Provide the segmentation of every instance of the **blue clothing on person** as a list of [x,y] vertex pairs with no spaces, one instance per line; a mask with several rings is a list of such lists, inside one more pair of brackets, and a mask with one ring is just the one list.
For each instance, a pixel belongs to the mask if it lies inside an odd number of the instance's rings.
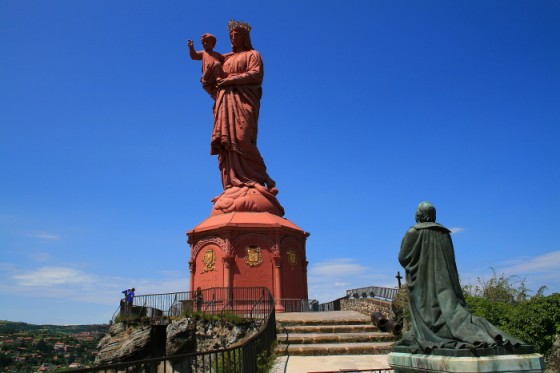
[[127,296],[127,301],[130,303],[134,302],[133,301],[134,293],[134,289],[130,289],[132,290],[128,291]]
[[132,304],[133,302],[135,288],[131,288],[133,289],[127,289],[121,292],[125,295],[124,296],[127,304]]

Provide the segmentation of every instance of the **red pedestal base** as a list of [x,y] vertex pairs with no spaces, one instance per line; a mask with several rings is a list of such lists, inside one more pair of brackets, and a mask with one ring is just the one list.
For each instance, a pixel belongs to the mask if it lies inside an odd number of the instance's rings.
[[215,287],[268,287],[276,301],[276,312],[285,311],[280,303],[280,299],[307,300],[308,296],[307,283],[307,264],[305,246],[306,238],[310,235],[286,219],[266,212],[234,212],[225,214],[211,216],[187,233],[189,243],[191,247],[190,270],[190,290],[193,291],[199,287],[203,289]]

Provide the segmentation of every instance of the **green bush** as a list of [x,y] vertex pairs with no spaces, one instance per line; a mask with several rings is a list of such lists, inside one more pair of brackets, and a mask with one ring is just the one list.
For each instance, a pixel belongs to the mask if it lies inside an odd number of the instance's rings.
[[248,320],[234,313],[229,312],[225,312],[218,314],[212,314],[196,311],[188,311],[184,313],[184,317],[192,318],[196,320],[213,321],[220,321],[229,323],[235,325],[245,324]]
[[470,312],[475,315],[486,319],[499,328],[502,329],[506,326],[512,317],[512,313],[516,306],[503,302],[498,302],[487,299],[487,298],[465,295],[465,299],[467,303]]
[[405,332],[409,329],[410,321],[410,312],[408,302],[408,290],[405,285],[398,290],[397,295],[393,301],[392,300],[391,308],[395,318],[397,321],[403,324],[403,332]]
[[473,315],[485,318],[498,328],[532,346],[539,353],[545,356],[549,355],[556,336],[560,331],[560,293],[556,293],[549,296],[542,296],[546,287],[539,288],[535,295],[530,296],[531,291],[525,286],[524,278],[514,285],[513,280],[518,278],[514,276],[507,277],[502,273],[499,277],[493,268],[493,277],[486,281],[479,279],[477,285],[468,285],[463,287],[468,306]]
[[212,363],[213,368],[212,372],[223,373],[235,373],[239,371],[243,366],[243,360],[240,352],[242,351],[238,350],[232,354],[228,355],[222,354],[217,354],[214,359]]
[[226,322],[230,323],[234,325],[237,325],[248,322],[246,321],[248,320],[236,314],[232,313],[224,313],[221,315],[221,319]]
[[550,353],[556,336],[560,331],[560,293],[556,293],[549,296],[537,296],[519,304],[510,312],[510,319],[504,330],[534,347],[536,351],[546,356]]
[[266,373],[270,371],[273,367],[276,359],[276,354],[274,353],[275,347],[275,343],[271,348],[272,353],[266,350],[260,353],[257,357],[257,372],[260,373]]
[[[517,276],[511,276],[507,277],[503,274],[497,275],[495,269],[491,267],[492,277],[488,280],[484,280],[479,277],[476,285],[469,284],[463,287],[463,291],[466,296],[470,296],[483,298],[493,302],[497,302],[509,304],[515,304],[529,299],[530,297],[529,293],[532,292],[525,286],[525,279],[521,279]],[[544,288],[539,289],[539,294],[541,294]],[[518,284],[513,284],[514,280],[518,280]]]

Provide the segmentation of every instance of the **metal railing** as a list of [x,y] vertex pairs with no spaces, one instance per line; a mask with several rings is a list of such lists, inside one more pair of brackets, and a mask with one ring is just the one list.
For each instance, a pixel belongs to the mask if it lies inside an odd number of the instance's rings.
[[227,312],[236,314],[243,317],[262,318],[268,311],[267,305],[261,301],[265,290],[270,294],[266,288],[212,288],[201,290],[201,297],[197,297],[197,291],[158,294],[140,295],[134,297],[132,305],[127,305],[123,299],[113,317],[113,322],[140,317],[152,318],[165,317],[179,317],[195,312],[200,312],[214,315]]
[[317,307],[318,303],[316,300],[302,299],[293,299],[283,298],[279,300],[284,312],[309,312],[318,311]]
[[329,302],[319,304],[315,307],[317,311],[323,312],[334,311],[338,311],[342,309],[341,303],[343,300],[350,299],[371,298],[384,300],[385,301],[392,301],[396,296],[398,292],[398,288],[391,288],[371,286],[370,287],[366,287],[347,290],[346,292],[346,296]]
[[318,311],[321,312],[325,312],[336,311],[340,310],[340,303],[338,303],[338,308],[333,300],[331,302],[319,304],[318,307]]
[[396,296],[398,292],[398,288],[391,288],[371,286],[369,287],[365,287],[347,290],[346,293],[348,297],[357,298],[380,298],[388,300],[393,300]]
[[[73,373],[97,372],[109,373],[120,372],[131,373],[142,372],[149,373],[153,372],[198,373],[257,373],[258,362],[270,353],[276,339],[276,327],[274,305],[274,300],[268,288],[214,288],[203,290],[203,299],[210,299],[204,303],[216,313],[221,312],[232,312],[256,320],[261,320],[258,333],[250,338],[242,344],[235,347],[206,352],[193,353],[127,362],[66,371]],[[153,308],[173,315],[179,310],[183,313],[183,308],[176,305],[183,301],[191,301],[196,292],[174,293],[139,296],[135,298],[135,307]]]

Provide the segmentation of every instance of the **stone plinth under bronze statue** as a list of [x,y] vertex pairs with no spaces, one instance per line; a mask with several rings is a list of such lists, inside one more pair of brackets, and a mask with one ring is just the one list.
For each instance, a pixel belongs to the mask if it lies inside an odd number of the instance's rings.
[[424,201],[418,207],[416,214],[416,224],[409,229],[403,238],[399,255],[399,261],[406,271],[406,285],[409,293],[410,329],[396,344],[388,358],[389,363],[397,373],[424,372],[540,372],[544,369],[542,356],[534,353],[532,347],[503,332],[483,318],[473,316],[468,310],[460,284],[455,259],[453,246],[449,230],[436,222],[436,211],[434,206]]
[[307,284],[305,243],[308,234],[284,217],[284,210],[276,198],[278,191],[275,183],[270,177],[257,145],[258,122],[262,92],[263,66],[261,55],[253,49],[250,37],[250,26],[243,22],[231,21],[228,26],[232,52],[222,55],[213,50],[217,40],[213,35],[205,34],[201,37],[204,51],[195,52],[192,40],[188,42],[191,59],[203,60],[201,84],[214,101],[213,110],[213,126],[211,140],[211,155],[218,155],[218,165],[221,176],[223,192],[212,200],[213,206],[209,217],[187,233],[191,251],[190,268],[191,274],[190,283],[191,291],[198,288],[267,286],[277,301],[277,310],[282,311],[280,299],[307,300]]

